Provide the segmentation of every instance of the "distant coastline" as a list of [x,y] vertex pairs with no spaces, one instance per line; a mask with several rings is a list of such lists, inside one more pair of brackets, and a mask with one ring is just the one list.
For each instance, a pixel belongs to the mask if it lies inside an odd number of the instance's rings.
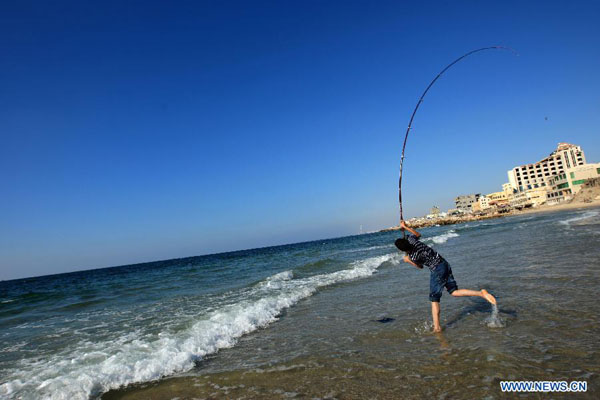
[[[574,201],[567,203],[563,203],[555,205],[543,205],[536,207],[525,208],[521,210],[515,209],[501,213],[497,212],[489,214],[476,215],[474,214],[467,214],[459,216],[449,216],[425,219],[425,218],[407,220],[408,225],[414,228],[420,228],[441,225],[450,225],[475,221],[500,218],[513,215],[517,215],[537,213],[555,212],[583,208],[589,208],[600,207],[600,199],[596,199],[589,201]],[[399,226],[394,226],[378,231],[381,232],[394,231],[399,230]]]

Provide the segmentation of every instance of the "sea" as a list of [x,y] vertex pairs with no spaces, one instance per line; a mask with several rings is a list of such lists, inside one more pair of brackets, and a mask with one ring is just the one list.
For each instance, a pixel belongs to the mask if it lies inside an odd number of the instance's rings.
[[400,232],[382,232],[310,242],[0,282],[0,399],[71,399],[320,398],[358,399],[365,398],[503,398],[499,383],[506,380],[586,381],[587,390],[578,397],[598,398],[600,381],[600,208],[589,208],[557,212],[531,214],[421,229],[423,241],[441,253],[449,261],[459,288],[486,289],[499,300],[496,310],[482,298],[455,298],[444,293],[441,302],[442,334],[432,334],[429,295],[429,272],[404,263],[393,244]]

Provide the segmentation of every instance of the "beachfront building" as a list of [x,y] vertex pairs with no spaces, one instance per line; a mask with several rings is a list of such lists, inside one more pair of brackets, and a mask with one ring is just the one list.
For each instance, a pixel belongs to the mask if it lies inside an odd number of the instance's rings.
[[548,192],[547,197],[548,197],[547,204],[551,205],[555,205],[563,202],[572,199],[572,191],[569,185],[566,172],[564,173],[553,177],[549,182],[551,188]]
[[532,205],[527,202],[527,197],[525,191],[518,191],[513,194],[513,195],[510,201],[510,206],[513,208],[520,209],[531,206]]
[[490,208],[489,199],[488,197],[484,195],[479,197],[478,201],[479,205],[480,203],[481,209],[485,209]]
[[515,167],[508,172],[509,183],[513,190],[524,191],[537,188],[550,188],[549,180],[554,176],[563,174],[567,169],[586,164],[585,156],[583,151],[580,146],[567,143],[559,143],[556,149],[547,157],[535,163],[522,165]]
[[592,164],[587,164],[570,168],[566,172],[569,183],[573,190],[573,193],[577,193],[585,182],[590,179],[594,179],[600,177],[600,163],[594,163]]
[[527,200],[533,207],[537,207],[547,202],[547,196],[548,192],[546,188],[538,188],[530,189],[525,192],[526,194]]
[[546,188],[536,188],[522,191],[518,191],[513,194],[510,200],[510,205],[514,208],[520,209],[524,208],[533,207],[537,207],[547,202],[547,198],[548,192]]
[[570,168],[563,173],[553,177],[550,181],[551,188],[548,194],[549,204],[557,204],[566,200],[568,200],[581,189],[582,185],[588,180],[600,177],[600,163],[595,163],[593,164],[587,164]]
[[[508,193],[504,191],[499,191],[501,192],[496,192],[485,195],[487,196],[482,196],[488,198],[488,202],[489,206],[505,206],[509,204],[509,193]],[[512,189],[510,192],[511,196],[512,194]]]
[[473,203],[477,202],[478,200],[481,195],[479,194],[471,194],[467,195],[462,195],[455,198],[455,203],[456,209],[457,209],[463,212],[472,212],[472,207]]
[[472,205],[472,212],[477,213],[487,213],[493,211],[496,207],[495,205],[491,203],[489,197],[485,196],[480,196],[478,200],[474,203]]

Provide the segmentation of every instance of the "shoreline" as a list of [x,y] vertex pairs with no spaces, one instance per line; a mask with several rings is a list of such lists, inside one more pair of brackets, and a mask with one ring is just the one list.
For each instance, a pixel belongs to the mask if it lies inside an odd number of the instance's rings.
[[[555,205],[544,205],[533,208],[527,208],[520,210],[513,210],[503,213],[498,213],[483,215],[467,215],[452,217],[443,217],[421,221],[411,223],[407,221],[410,226],[415,229],[440,225],[440,226],[492,219],[503,218],[503,217],[529,214],[557,212],[566,210],[581,209],[600,207],[600,200],[594,200],[590,202],[577,201]],[[379,232],[399,231],[399,226],[395,226],[379,230]]]

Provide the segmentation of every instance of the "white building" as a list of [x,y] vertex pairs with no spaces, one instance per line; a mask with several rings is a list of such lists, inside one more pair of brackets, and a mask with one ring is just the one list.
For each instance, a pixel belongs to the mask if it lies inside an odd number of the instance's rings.
[[484,210],[490,208],[490,198],[487,196],[484,195],[479,197],[478,202],[481,209]]
[[583,151],[580,146],[566,143],[559,143],[557,149],[547,157],[533,164],[527,164],[515,167],[508,172],[509,182],[513,190],[525,191],[530,189],[541,188],[546,188],[550,189],[550,178],[559,175],[564,174],[567,169],[572,168],[586,164],[585,156]]

